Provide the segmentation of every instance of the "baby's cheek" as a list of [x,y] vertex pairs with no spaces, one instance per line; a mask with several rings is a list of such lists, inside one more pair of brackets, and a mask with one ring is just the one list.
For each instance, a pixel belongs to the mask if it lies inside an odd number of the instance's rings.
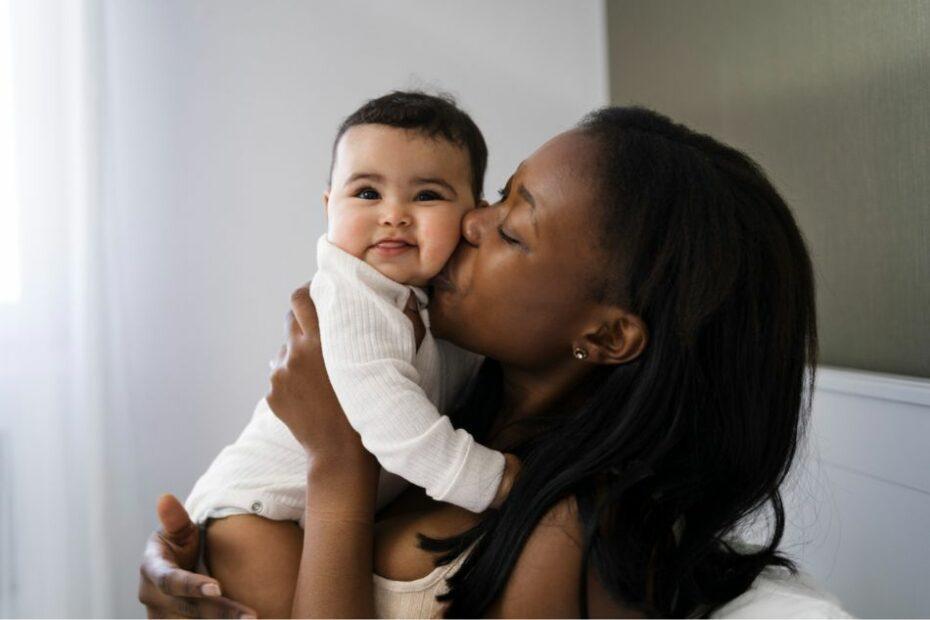
[[328,220],[328,240],[344,251],[358,258],[364,258],[365,253],[371,242],[377,222],[372,220],[365,211],[360,209],[339,208],[330,210]]
[[455,249],[459,242],[461,234],[461,215],[457,213],[434,213],[429,217],[421,219],[418,223],[419,229],[420,258],[421,266],[427,278],[431,278],[441,270]]

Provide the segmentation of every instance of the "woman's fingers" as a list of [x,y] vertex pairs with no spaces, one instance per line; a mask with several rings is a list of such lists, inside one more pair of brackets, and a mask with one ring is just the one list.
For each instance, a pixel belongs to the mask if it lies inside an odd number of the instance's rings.
[[256,612],[251,608],[224,597],[195,598],[171,596],[160,590],[143,576],[140,586],[139,599],[146,607],[149,618],[179,617],[200,618],[256,618]]
[[198,529],[191,520],[186,510],[177,498],[170,494],[164,494],[158,498],[156,508],[157,514],[163,528],[163,536],[170,542],[180,547],[190,543],[194,537],[199,535]]
[[155,587],[166,595],[190,597],[207,596],[216,596],[220,594],[219,584],[213,579],[206,576],[181,569],[173,560],[171,550],[167,548],[168,544],[159,533],[154,533],[147,544],[141,571],[142,577],[152,583]]
[[163,494],[157,501],[156,509],[162,529],[151,536],[146,546],[141,570],[144,577],[148,579],[166,594],[173,596],[197,597],[204,596],[219,596],[221,592],[220,585],[215,579],[180,568],[194,569],[199,551],[199,531],[178,499],[170,494]]
[[163,593],[143,576],[140,582],[139,594],[138,599],[146,608],[148,618],[187,617],[196,617],[196,611],[187,599],[169,596]]
[[158,500],[156,510],[163,529],[152,534],[147,542],[140,572],[139,600],[146,606],[149,617],[210,617],[231,618],[256,617],[254,610],[232,600],[222,597],[219,583],[213,578],[193,572],[200,548],[199,531],[178,499],[172,495],[164,494]]
[[304,333],[298,321],[295,317],[293,310],[291,310],[286,314],[285,321],[285,325],[286,335],[288,342],[300,338]]
[[197,612],[194,617],[205,618],[258,618],[255,610],[225,597],[213,597],[211,598],[195,599],[193,603]]
[[291,303],[293,314],[299,326],[302,334],[318,332],[318,322],[315,307],[310,296],[308,285],[295,290],[291,297]]

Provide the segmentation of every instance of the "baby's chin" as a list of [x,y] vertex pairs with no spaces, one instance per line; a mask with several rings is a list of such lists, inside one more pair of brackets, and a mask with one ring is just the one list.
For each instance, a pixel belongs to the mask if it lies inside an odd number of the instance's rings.
[[425,272],[423,266],[416,266],[407,264],[379,261],[365,260],[382,274],[394,281],[409,286],[426,287],[432,277],[436,275],[440,269],[436,269]]

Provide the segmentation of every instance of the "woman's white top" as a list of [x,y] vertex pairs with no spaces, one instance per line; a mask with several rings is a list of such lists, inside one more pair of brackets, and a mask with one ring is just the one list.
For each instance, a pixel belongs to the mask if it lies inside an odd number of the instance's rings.
[[379,618],[441,618],[447,604],[436,601],[436,597],[448,591],[446,579],[458,569],[468,556],[464,553],[447,565],[435,567],[430,573],[423,577],[412,581],[400,581],[388,579],[376,574],[373,575],[375,616]]
[[[778,566],[764,569],[748,590],[716,611],[710,618],[851,618],[834,597],[819,587],[810,576],[800,573],[794,575]],[[428,575],[413,581],[396,581],[373,575],[375,612],[377,618],[442,618],[447,603],[437,602],[436,597],[448,591],[446,581],[461,565],[467,557],[467,551],[447,565],[437,567]]]
[[[467,431],[453,427],[445,412],[477,370],[483,358],[431,337],[424,290],[392,281],[372,267],[328,242],[323,236],[317,244],[318,270],[309,286],[319,319],[322,351],[331,383],[349,422],[360,435],[364,445],[383,466],[378,495],[378,507],[390,502],[405,486],[405,480],[423,488],[431,498],[482,513],[494,499],[503,474],[504,455],[477,443]],[[235,514],[252,513],[276,520],[303,521],[307,459],[301,446],[263,400],[257,405],[251,420],[234,444],[225,447],[197,482],[185,504],[195,523]],[[416,294],[426,332],[418,350],[411,322],[404,313],[410,294]]]

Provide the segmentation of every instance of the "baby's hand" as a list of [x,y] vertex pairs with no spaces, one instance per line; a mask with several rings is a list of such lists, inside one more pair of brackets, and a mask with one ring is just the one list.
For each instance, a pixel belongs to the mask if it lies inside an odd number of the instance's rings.
[[514,455],[509,453],[505,453],[505,466],[502,478],[495,497],[490,507],[495,509],[500,507],[509,494],[518,475],[522,467],[522,462]]

